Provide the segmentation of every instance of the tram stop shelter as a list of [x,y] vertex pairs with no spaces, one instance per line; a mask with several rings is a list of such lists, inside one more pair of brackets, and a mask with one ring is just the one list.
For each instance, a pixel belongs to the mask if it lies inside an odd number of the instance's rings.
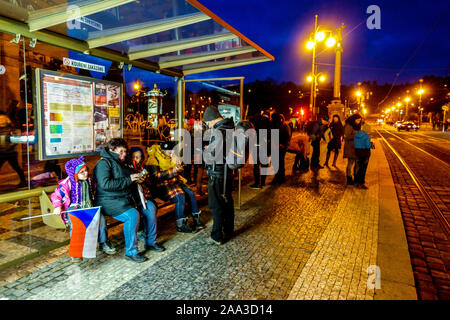
[[[195,81],[196,75],[188,79],[184,77],[201,73],[269,61],[275,58],[196,0],[90,0],[14,1],[0,0],[0,24],[1,64],[5,64],[6,70],[0,77],[0,109],[6,106],[10,100],[19,96],[26,109],[26,131],[24,135],[29,136],[29,128],[36,122],[29,115],[30,108],[36,108],[31,94],[36,86],[27,75],[30,69],[36,68],[37,60],[47,59],[45,49],[42,57],[35,56],[34,48],[38,49],[40,45],[51,48],[61,58],[70,51],[104,59],[118,64],[120,69],[129,70],[136,68],[174,78],[177,83],[175,110],[178,129],[183,128],[183,120],[185,113],[185,81]],[[28,180],[28,190],[0,194],[0,204],[27,198],[40,196],[43,191],[51,192],[55,186],[33,189]],[[243,93],[243,77],[239,77],[241,83],[240,106],[242,115]],[[15,45],[16,55],[13,62],[7,51]],[[21,150],[31,151],[30,140],[26,139],[25,145]],[[62,64],[51,69],[56,72],[65,72]],[[28,177],[30,181],[30,158],[27,154]],[[30,55],[36,60],[31,64]]]
[[[86,0],[20,1],[21,5],[16,2],[0,0],[0,32],[11,34],[15,37],[12,41],[23,42],[33,47],[40,42],[120,63],[125,68],[137,67],[141,69],[174,77],[179,81],[177,94],[176,113],[179,118],[183,113],[182,92],[184,77],[204,72],[275,60],[271,55],[231,26],[196,0],[166,0],[162,1],[150,0]],[[183,124],[178,120],[178,127]]]

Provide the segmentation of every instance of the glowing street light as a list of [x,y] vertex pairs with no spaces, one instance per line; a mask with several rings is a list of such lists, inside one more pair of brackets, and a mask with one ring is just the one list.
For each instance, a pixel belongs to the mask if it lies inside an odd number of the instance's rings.
[[312,82],[313,78],[312,76],[308,76],[307,79],[308,82]]
[[326,34],[330,34],[329,38],[326,41],[326,45],[331,48],[336,43],[336,39],[332,35],[332,31],[324,29],[323,30],[323,26],[318,25],[317,22],[318,15],[315,15],[314,31],[311,35],[308,42],[306,44],[307,49],[312,51],[312,69],[311,74],[312,74],[311,78],[308,78],[308,82],[311,82],[310,97],[310,109],[312,117],[315,121],[318,113],[318,109],[315,105],[317,78],[316,74],[316,70],[315,57],[316,53],[315,51],[317,42],[321,42],[326,39]]
[[325,80],[325,76],[321,75],[323,76],[320,76],[319,80],[320,82],[324,82]]
[[335,45],[336,41],[334,37],[329,37],[326,41],[326,46],[329,47],[333,47]]
[[322,31],[316,33],[316,37],[315,37],[317,41],[323,41],[325,37],[325,33]]

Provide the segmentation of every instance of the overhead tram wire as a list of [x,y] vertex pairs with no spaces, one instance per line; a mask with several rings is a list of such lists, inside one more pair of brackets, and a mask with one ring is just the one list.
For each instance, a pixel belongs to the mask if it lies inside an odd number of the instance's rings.
[[450,4],[445,8],[447,9],[443,10],[441,14],[437,20],[433,25],[432,27],[425,36],[423,40],[421,42],[416,48],[410,57],[403,66],[401,70],[397,73],[395,78],[387,94],[384,99],[380,102],[378,103],[378,107],[388,98],[401,73],[402,73],[411,60],[414,58],[418,51],[423,45],[433,31],[435,30],[439,23],[442,18],[447,11],[450,6]]

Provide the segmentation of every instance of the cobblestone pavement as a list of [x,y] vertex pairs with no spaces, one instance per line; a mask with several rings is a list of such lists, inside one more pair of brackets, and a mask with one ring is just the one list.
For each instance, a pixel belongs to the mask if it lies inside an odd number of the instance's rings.
[[[398,159],[383,143],[384,150],[390,166],[397,193],[405,227],[417,291],[420,299],[450,299],[450,240],[437,220],[432,211],[411,178]],[[403,158],[424,186],[426,190],[442,212],[449,218],[450,211],[450,172],[448,166],[441,162],[416,149],[407,143],[391,135],[382,132],[383,135]],[[418,142],[419,140],[413,133],[410,137],[404,134],[400,137],[423,149],[444,161],[449,160],[448,147],[442,146],[442,139],[430,139],[424,138],[425,141]],[[447,158],[441,158],[444,153]],[[434,152],[439,148],[440,153]]]
[[[204,241],[210,233],[212,221],[207,207],[202,208],[207,228],[197,234],[187,235],[175,234],[175,224],[172,214],[159,217],[160,240],[167,249],[164,253],[147,252],[149,262],[138,264],[123,259],[123,240],[120,233],[113,237],[113,243],[121,250],[113,257],[100,253],[97,259],[74,263],[66,256],[58,258],[26,275],[21,274],[11,279],[0,288],[0,297],[11,299],[373,299],[376,291],[367,287],[367,267],[377,264],[378,218],[379,207],[378,168],[376,158],[370,162],[367,177],[369,190],[361,190],[345,186],[344,160],[339,156],[338,169],[326,169],[301,175],[290,176],[285,185],[265,187],[261,192],[243,187],[243,204],[240,210],[236,210],[236,231],[232,240],[221,246],[209,246]],[[291,172],[293,155],[287,154],[287,174]],[[67,247],[59,249],[62,255]],[[380,147],[376,152],[382,152]]]

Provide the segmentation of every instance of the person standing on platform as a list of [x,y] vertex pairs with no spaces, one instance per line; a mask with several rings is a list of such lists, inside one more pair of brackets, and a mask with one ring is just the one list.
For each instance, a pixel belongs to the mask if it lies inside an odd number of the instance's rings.
[[354,114],[346,119],[344,129],[344,146],[343,157],[348,159],[347,162],[346,172],[347,178],[347,185],[353,185],[354,183],[353,178],[357,171],[357,166],[356,162],[357,158],[355,153],[354,140],[355,134],[360,130],[361,126],[361,121],[362,117],[358,114]]
[[329,159],[332,151],[334,151],[334,157],[332,166],[336,168],[336,163],[341,145],[342,139],[344,132],[344,128],[340,119],[339,115],[335,114],[332,119],[333,119],[329,127],[331,131],[333,137],[329,142],[327,148],[328,149],[324,166],[328,166]]
[[285,182],[285,158],[287,150],[289,146],[291,134],[289,124],[288,126],[284,120],[284,116],[277,112],[272,114],[272,129],[279,129],[279,146],[271,146],[274,148],[279,148],[279,167],[278,171],[275,175],[274,179],[270,183],[271,185],[276,184],[281,184]]
[[369,125],[363,122],[362,123],[361,130],[356,133],[354,139],[355,154],[357,158],[357,169],[354,182],[355,187],[362,189],[369,189],[365,184],[365,178],[371,152],[370,149],[373,149],[374,147],[369,135],[371,129]]
[[326,114],[320,121],[313,121],[308,123],[307,128],[307,133],[310,138],[311,145],[313,149],[311,159],[310,165],[311,169],[321,169],[324,167],[319,164],[320,158],[320,143],[323,137],[324,132],[323,130],[327,128],[329,118]]
[[20,179],[20,183],[15,188],[27,187],[27,182],[24,173],[18,162],[18,153],[14,149],[15,145],[9,142],[9,137],[12,135],[13,127],[12,121],[10,119],[3,111],[0,111],[0,169],[6,161],[10,164],[12,168],[16,171]]
[[[259,154],[259,150],[262,146],[262,143],[266,145],[268,150],[267,151],[269,157],[270,153],[270,134],[271,122],[268,113],[264,112],[265,113],[256,115],[253,121],[253,124],[255,128],[257,140],[257,147],[256,149],[257,153],[257,157],[256,162],[253,166],[254,184],[248,186],[253,189],[261,189],[265,186],[266,175],[261,175],[261,168],[268,167],[269,165],[268,163],[266,164],[261,163],[261,160]],[[268,130],[267,131],[266,139],[262,139],[260,135],[260,130],[262,129]]]
[[[223,157],[220,161],[205,161],[208,178],[208,205],[211,211],[213,219],[213,225],[210,237],[205,241],[209,244],[216,245],[220,245],[227,241],[232,237],[234,230],[234,205],[232,195],[233,173],[227,166],[226,161],[226,141],[227,137],[226,130],[234,130],[234,123],[232,118],[228,118],[224,119],[217,108],[209,106],[204,112],[203,119],[209,128],[215,130],[217,134],[211,134],[209,142],[209,148],[217,144],[211,154],[212,157],[221,152]],[[217,137],[218,133],[222,135],[222,144]]]

